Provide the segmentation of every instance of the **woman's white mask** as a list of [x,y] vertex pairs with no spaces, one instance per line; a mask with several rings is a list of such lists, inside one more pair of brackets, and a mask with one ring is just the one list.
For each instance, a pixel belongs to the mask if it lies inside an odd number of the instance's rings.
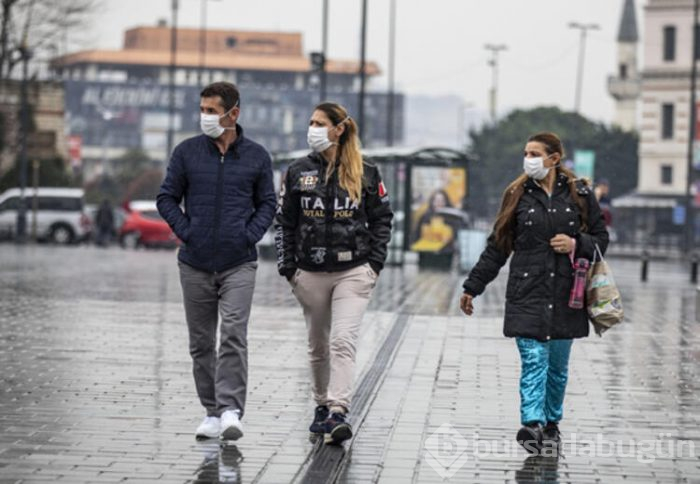
[[541,157],[535,157],[529,158],[525,157],[523,160],[523,164],[524,172],[530,177],[536,180],[541,180],[545,178],[549,172],[550,168],[545,167],[543,163],[545,158]]

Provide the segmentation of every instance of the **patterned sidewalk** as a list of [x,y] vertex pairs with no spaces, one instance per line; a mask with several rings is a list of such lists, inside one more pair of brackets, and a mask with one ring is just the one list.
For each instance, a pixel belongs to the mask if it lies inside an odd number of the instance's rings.
[[[250,381],[244,438],[235,446],[222,448],[216,443],[197,443],[191,434],[203,414],[194,394],[174,252],[131,252],[113,249],[0,246],[0,482],[292,482],[301,482],[315,448],[306,430],[311,409],[303,318],[286,282],[276,276],[274,263],[261,261],[249,334]],[[503,273],[476,303],[476,316],[470,319],[458,315],[459,275],[390,268],[383,273],[364,322],[358,357],[358,383],[366,381],[379,349],[401,314],[407,315],[404,331],[356,426],[356,438],[346,450],[339,482],[443,482],[444,475],[454,482],[700,482],[700,344],[700,324],[695,321],[695,292],[681,263],[653,263],[648,284],[638,282],[639,264],[633,261],[611,261],[625,300],[628,322],[601,338],[593,337],[574,343],[563,430],[563,439],[622,441],[616,456],[567,451],[565,459],[532,461],[512,443],[518,426],[518,356],[514,342],[501,336]],[[646,444],[657,441],[685,445],[676,457],[661,455]],[[630,440],[637,442],[639,455],[629,451]]]

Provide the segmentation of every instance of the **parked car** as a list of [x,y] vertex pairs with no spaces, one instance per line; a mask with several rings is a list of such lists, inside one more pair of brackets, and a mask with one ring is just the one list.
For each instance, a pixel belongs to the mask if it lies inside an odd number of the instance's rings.
[[[25,200],[27,211],[27,235],[31,236],[34,217],[33,209],[35,197],[37,205],[36,217],[37,231],[37,239],[44,240],[59,244],[69,244],[85,240],[90,236],[91,224],[89,217],[85,214],[83,199],[84,193],[82,189],[76,188],[62,188],[40,187],[36,189],[30,188],[25,190]],[[15,188],[4,191],[0,196],[0,237],[13,239],[16,235],[17,216],[20,200],[20,188]]]
[[119,230],[119,239],[121,246],[125,248],[150,247],[175,247],[179,245],[179,241],[167,223],[162,218],[157,210],[155,201],[144,201],[131,201],[123,206],[126,211],[126,215],[122,224]]

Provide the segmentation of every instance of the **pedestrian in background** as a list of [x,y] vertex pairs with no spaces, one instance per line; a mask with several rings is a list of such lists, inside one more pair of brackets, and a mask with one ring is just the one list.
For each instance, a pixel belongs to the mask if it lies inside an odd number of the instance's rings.
[[383,267],[391,234],[392,213],[387,192],[376,166],[362,160],[357,126],[344,107],[334,103],[322,103],[313,110],[308,131],[308,141],[312,153],[293,162],[286,173],[279,198],[276,222],[276,240],[279,273],[288,279],[303,309],[308,333],[308,349],[312,378],[312,390],[316,406],[310,432],[324,435],[325,442],[339,444],[353,435],[347,416],[350,405],[355,367],[356,346],[362,318],[379,274]]
[[[200,100],[200,125],[204,134],[185,140],[174,149],[157,201],[158,210],[182,242],[178,255],[179,267],[196,389],[201,403],[206,410],[206,416],[195,432],[197,438],[220,438],[235,441],[243,435],[241,420],[245,410],[248,368],[247,357],[247,327],[252,302],[257,264],[256,245],[272,222],[275,208],[275,197],[270,156],[263,147],[246,137],[237,121],[240,115],[240,95],[235,85],[227,82],[216,82],[203,89]],[[216,347],[219,313],[221,317],[218,353]],[[179,207],[184,197],[184,213]]]
[[575,309],[568,306],[573,280],[572,258],[593,259],[596,244],[604,253],[608,243],[608,235],[601,211],[590,187],[561,165],[564,153],[561,141],[554,133],[539,133],[529,138],[524,151],[524,173],[506,187],[493,231],[479,260],[463,284],[464,292],[460,302],[462,311],[469,316],[474,312],[473,299],[483,292],[512,254],[506,292],[504,335],[515,338],[521,359],[520,392],[520,414],[522,427],[517,433],[517,441],[530,452],[537,453],[545,446],[559,447],[560,437],[558,425],[563,416],[563,404],[568,375],[568,363],[573,339],[588,336],[589,330],[586,307]]
[[96,240],[96,245],[103,247],[110,245],[115,231],[114,222],[114,214],[112,206],[109,200],[105,199],[101,203],[95,217],[95,223],[97,231]]
[[597,181],[594,192],[604,218],[606,227],[610,227],[612,223],[611,202],[609,194],[609,184],[608,180],[603,178]]

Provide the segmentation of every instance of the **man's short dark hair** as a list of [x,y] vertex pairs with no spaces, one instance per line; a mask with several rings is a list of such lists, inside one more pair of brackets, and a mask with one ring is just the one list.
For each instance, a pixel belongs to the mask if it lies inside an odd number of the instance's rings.
[[240,95],[237,87],[233,83],[227,82],[215,82],[205,87],[200,93],[200,97],[205,98],[219,96],[221,99],[221,103],[226,113],[235,106],[240,104]]

